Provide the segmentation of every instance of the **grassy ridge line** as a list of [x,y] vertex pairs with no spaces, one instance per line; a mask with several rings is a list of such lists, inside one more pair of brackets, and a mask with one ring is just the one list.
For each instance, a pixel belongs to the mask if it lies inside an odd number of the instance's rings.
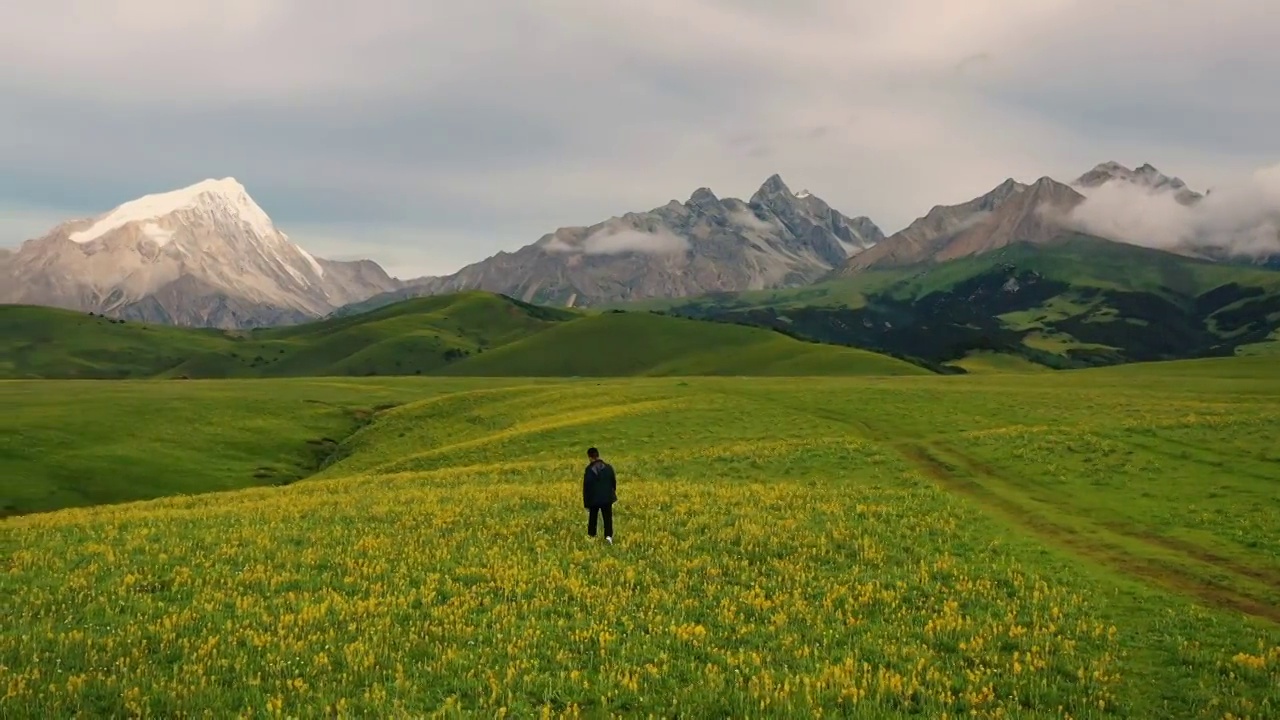
[[635,306],[691,317],[785,328],[807,338],[882,351],[896,356],[922,358],[924,364],[951,363],[975,351],[993,350],[1057,369],[1171,358],[1235,354],[1274,354],[1280,316],[1280,271],[1201,261],[1156,250],[1109,242],[1085,236],[1068,236],[1048,245],[1017,244],[992,252],[945,262],[863,272],[805,287],[646,301]]
[[566,316],[543,314],[536,317],[495,296],[474,293],[417,299],[364,316],[320,321],[301,326],[240,332],[129,323],[53,308],[0,306],[0,371],[12,377],[202,377],[207,378],[374,374],[420,375],[459,357],[537,330]]
[[789,375],[922,375],[931,373],[921,367],[883,355],[850,348],[802,342],[780,334],[746,327],[640,313],[604,313],[561,325],[442,369],[442,375],[501,376],[606,376]]
[[1147,380],[1157,380],[1161,378],[1202,378],[1209,381],[1235,379],[1254,380],[1264,387],[1258,389],[1268,389],[1274,392],[1276,388],[1275,377],[1276,362],[1273,357],[1261,356],[1242,356],[1231,358],[1213,358],[1164,361],[1084,369],[1072,372],[1083,378],[1129,378]]
[[856,309],[863,306],[869,296],[885,293],[900,299],[917,299],[1004,264],[1013,264],[1044,276],[1081,287],[1157,293],[1169,297],[1168,289],[1184,295],[1197,295],[1229,283],[1280,291],[1280,271],[1200,260],[1153,249],[1102,240],[1084,235],[1069,235],[1050,245],[1014,244],[994,251],[940,263],[923,263],[904,267],[869,269],[847,277],[837,277],[800,288],[717,293],[700,296],[653,299],[607,305],[608,308],[666,310],[691,301],[712,298],[743,307],[788,307],[802,305],[841,305]]
[[0,376],[54,378],[199,378],[422,375],[554,376],[559,375],[624,376],[634,374],[918,374],[926,371],[906,363],[863,351],[798,342],[769,331],[651,315],[590,314],[531,305],[488,293],[473,292],[409,300],[359,315],[339,317],[297,326],[234,333],[128,323],[56,309],[0,306]]

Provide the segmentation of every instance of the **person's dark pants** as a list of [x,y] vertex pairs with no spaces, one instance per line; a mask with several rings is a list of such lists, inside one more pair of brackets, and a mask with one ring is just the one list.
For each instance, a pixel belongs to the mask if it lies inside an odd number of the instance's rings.
[[613,533],[612,512],[612,505],[604,505],[606,506],[592,507],[589,510],[588,535],[594,538],[597,534],[597,520],[598,516],[603,516],[604,532],[606,537],[612,537]]

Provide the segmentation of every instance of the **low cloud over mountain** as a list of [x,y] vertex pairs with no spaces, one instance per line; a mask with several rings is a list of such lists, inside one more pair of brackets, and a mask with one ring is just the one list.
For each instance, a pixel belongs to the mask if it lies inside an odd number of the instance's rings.
[[642,231],[627,227],[604,227],[588,236],[579,246],[568,243],[558,236],[554,236],[542,249],[552,253],[579,253],[587,255],[616,255],[631,252],[660,255],[667,254],[678,254],[690,248],[687,240],[661,228],[651,232]]
[[1079,183],[1075,188],[1087,197],[1068,217],[1068,222],[1077,229],[1095,235],[1157,249],[1212,248],[1234,255],[1254,257],[1280,253],[1280,165],[1258,170],[1188,201],[1180,201],[1180,193],[1171,186],[1138,182],[1108,181],[1091,188]]

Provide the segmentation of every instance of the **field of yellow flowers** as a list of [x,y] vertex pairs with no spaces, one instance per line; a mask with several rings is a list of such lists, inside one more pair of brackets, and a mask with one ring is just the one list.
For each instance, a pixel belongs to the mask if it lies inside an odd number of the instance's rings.
[[[882,380],[721,379],[538,383],[431,391],[383,413],[343,444],[342,457],[314,479],[290,485],[23,516],[0,521],[0,717],[148,716],[153,717],[599,717],[1275,717],[1280,714],[1280,631],[1272,619],[1160,581],[1173,577],[1212,588],[1213,574],[1170,549],[1193,543],[1234,563],[1216,579],[1221,589],[1264,604],[1272,587],[1278,520],[1249,506],[1276,497],[1275,480],[1253,480],[1269,460],[1252,455],[1200,475],[1218,494],[1197,511],[1186,508],[1195,464],[1226,458],[1210,449],[1248,431],[1280,437],[1280,410],[1255,393],[1191,392],[1176,397],[1124,384],[1044,379]],[[595,444],[620,473],[615,545],[587,539],[579,492],[584,451]],[[1173,463],[1160,443],[1185,436],[1194,457]],[[1187,575],[1130,577],[1116,560]],[[1239,526],[1206,529],[1233,501],[1242,513]],[[1059,523],[1057,534],[1036,532],[1026,516]],[[1089,463],[1102,462],[1110,484],[1094,485]],[[1167,538],[1169,547],[1136,544],[1146,536]],[[1140,503],[1129,518],[1116,499]],[[1044,492],[1017,482],[1041,477]]]

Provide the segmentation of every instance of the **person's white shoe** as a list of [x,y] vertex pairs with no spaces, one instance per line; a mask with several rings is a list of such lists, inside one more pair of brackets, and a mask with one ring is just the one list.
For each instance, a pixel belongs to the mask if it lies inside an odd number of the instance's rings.
[[613,542],[612,537],[607,535],[606,540],[609,544],[612,544]]

